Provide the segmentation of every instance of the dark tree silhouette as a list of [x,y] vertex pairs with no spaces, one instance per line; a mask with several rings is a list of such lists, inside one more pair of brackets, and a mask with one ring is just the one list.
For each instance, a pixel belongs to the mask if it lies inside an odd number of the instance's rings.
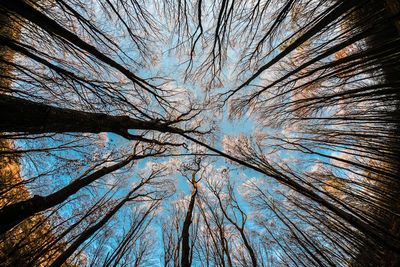
[[[0,264],[37,265],[85,264],[89,258],[92,264],[140,266],[158,258],[150,244],[164,241],[163,262],[165,266],[215,265],[228,266],[314,265],[395,266],[399,261],[400,240],[399,125],[400,2],[396,0],[332,0],[168,1],[74,0],[70,1],[0,0],[0,175],[0,208],[1,222]],[[190,195],[187,210],[182,206],[184,193],[173,199],[168,199],[175,191],[171,181],[179,177],[183,166],[191,166]],[[226,118],[239,125],[248,118],[251,125],[227,133]],[[166,213],[172,220],[161,219],[162,237],[146,235]],[[122,215],[134,207],[141,210],[131,221]],[[193,159],[200,159],[208,165],[191,164]],[[130,225],[129,230],[117,228],[117,224]],[[200,169],[206,179],[195,179]],[[188,190],[176,182],[177,191]]]

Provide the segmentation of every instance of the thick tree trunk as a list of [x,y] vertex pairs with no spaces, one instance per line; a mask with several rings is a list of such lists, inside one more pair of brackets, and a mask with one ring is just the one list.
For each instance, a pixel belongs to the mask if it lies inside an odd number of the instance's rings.
[[22,132],[31,134],[76,132],[97,133],[103,132],[126,133],[128,129],[154,130],[162,132],[180,132],[180,130],[154,120],[143,121],[125,116],[114,116],[101,113],[93,113],[64,108],[60,108],[23,99],[4,94],[0,96],[0,114],[3,114],[0,118],[0,132]]

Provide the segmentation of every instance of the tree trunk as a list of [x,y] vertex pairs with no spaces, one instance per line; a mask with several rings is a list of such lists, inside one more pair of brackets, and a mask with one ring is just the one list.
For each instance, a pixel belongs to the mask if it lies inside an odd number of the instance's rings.
[[333,6],[329,13],[325,15],[322,19],[311,28],[292,43],[275,57],[266,64],[259,68],[255,74],[254,74],[240,86],[231,92],[230,96],[231,96],[238,91],[248,85],[254,80],[263,72],[278,62],[293,51],[326,27],[331,23],[336,20],[352,8],[360,4],[363,1],[346,0],[348,1],[337,1],[341,3]]
[[125,116],[114,116],[101,113],[93,113],[64,108],[60,108],[23,99],[4,94],[0,96],[0,114],[3,114],[0,118],[0,132],[22,132],[31,134],[50,133],[83,132],[89,133],[112,132],[118,134],[125,132],[129,129],[154,130],[162,132],[179,132],[180,130],[154,120],[143,121]]
[[49,267],[61,266],[76,250],[80,245],[90,238],[93,234],[107,223],[122,207],[125,203],[133,199],[132,195],[146,183],[142,181],[129,192],[122,201],[121,201],[104,216],[99,222],[85,230],[66,250],[62,253],[58,257]]
[[190,259],[190,248],[189,241],[190,243],[189,229],[192,222],[192,217],[195,201],[195,200],[197,193],[197,184],[195,178],[195,176],[199,169],[197,169],[192,175],[192,180],[191,182],[193,186],[193,189],[189,205],[183,225],[182,232],[182,256],[181,263],[182,267],[190,267],[191,264]]
[[83,50],[89,53],[101,61],[116,69],[122,73],[133,82],[137,84],[145,90],[154,95],[157,96],[153,89],[153,86],[143,79],[137,76],[127,69],[100,51],[92,45],[87,43],[78,36],[60,25],[55,21],[24,1],[22,0],[15,0],[11,1],[5,0],[0,1],[0,6],[3,6],[7,10],[14,12],[20,16],[34,23],[47,32],[52,35],[60,38],[73,44]]
[[[377,226],[363,221],[352,214],[346,211],[341,207],[336,206],[325,199],[312,190],[300,184],[294,180],[281,173],[267,169],[263,166],[256,166],[247,161],[242,160],[221,151],[207,144],[185,134],[180,134],[184,137],[220,155],[225,158],[263,174],[274,179],[283,184],[291,188],[302,195],[314,201],[332,212],[355,228],[362,232],[365,236],[374,240],[378,243],[388,248],[396,250],[400,250],[400,241],[396,238],[388,231]],[[370,240],[366,240],[366,242],[372,243]]]
[[132,160],[146,157],[144,156],[131,156],[123,161],[108,167],[104,167],[101,169],[82,179],[77,179],[65,187],[49,195],[44,197],[36,195],[32,198],[13,204],[6,206],[0,210],[0,216],[2,219],[0,223],[0,234],[3,234],[25,219],[33,215],[38,212],[43,211],[63,202],[82,188],[88,185],[98,179],[129,164]]
[[78,248],[79,246],[87,240],[98,230],[105,225],[122,206],[129,200],[129,196],[127,196],[105,215],[98,223],[87,229],[79,236],[79,238],[74,241],[65,251],[60,254],[57,258],[50,266],[51,267],[61,266]]

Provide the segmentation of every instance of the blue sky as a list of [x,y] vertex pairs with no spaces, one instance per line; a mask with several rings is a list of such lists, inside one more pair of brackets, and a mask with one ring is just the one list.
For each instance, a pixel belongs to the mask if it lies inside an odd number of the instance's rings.
[[[127,58],[117,59],[119,63],[124,64],[138,75],[145,78],[151,78],[159,76],[167,77],[171,80],[166,84],[160,85],[163,79],[156,79],[152,81],[157,85],[170,90],[176,90],[181,94],[170,98],[176,101],[175,108],[183,112],[188,105],[189,100],[200,105],[204,104],[204,99],[216,100],[218,93],[226,92],[237,87],[243,79],[255,72],[250,68],[244,69],[240,76],[234,69],[241,56],[241,44],[230,45],[226,51],[226,60],[223,64],[221,79],[223,83],[215,88],[206,88],[203,81],[211,79],[209,72],[199,76],[190,76],[185,80],[183,75],[188,63],[185,57],[185,46],[174,48],[178,39],[175,32],[166,27],[161,29],[161,37],[149,46],[150,51],[154,51],[154,61],[144,67],[136,65]],[[257,120],[257,114],[249,112],[239,118],[229,119],[228,104],[222,107],[214,104],[207,106],[196,119],[202,125],[202,129],[206,129],[214,123],[218,128],[213,137],[213,146],[220,150],[224,150],[223,143],[227,136],[238,137],[242,135],[249,137],[254,141],[260,136],[264,144],[262,153],[268,153],[271,149],[272,141],[267,138],[263,139],[262,135],[270,135],[284,138],[284,134],[296,137],[301,126],[289,125],[284,129],[280,128],[273,129],[265,126]],[[227,162],[220,158],[212,162],[214,170],[226,166],[231,170],[231,179],[236,181],[239,187],[249,179],[255,178],[267,182],[264,185],[277,200],[283,201],[284,194],[291,192],[288,188],[281,188],[277,182],[252,170],[240,168]],[[107,133],[107,134],[88,136],[88,151],[84,152],[100,158],[124,149],[128,152],[132,143],[115,134]],[[290,163],[295,168],[300,167],[304,171],[312,170],[313,164],[321,160],[320,156],[309,154],[302,154],[296,151],[282,149],[279,153],[269,156],[271,161],[278,164],[285,161]],[[86,162],[79,162],[78,167],[74,165],[59,167],[63,172],[57,176],[57,184],[51,184],[51,175],[43,178],[46,188],[32,189],[32,193],[39,192],[49,192],[66,184],[78,176],[89,166],[91,162],[88,158]],[[168,161],[170,158],[146,158],[135,165],[135,169],[125,179],[127,184],[132,181],[137,181],[137,173],[145,170],[150,166],[149,162],[157,162]],[[190,195],[191,189],[185,178],[176,171],[171,179],[176,182],[176,192],[175,196]],[[123,39],[117,39],[123,35],[119,32],[111,32],[128,55],[135,60],[140,60],[139,56],[131,45],[129,38]],[[195,49],[196,57],[193,62],[193,68],[197,69],[209,51],[208,43],[199,42]],[[274,74],[273,70],[267,70],[258,78],[251,83],[260,85],[267,79],[272,79]],[[64,155],[62,151],[57,155],[50,155],[41,167],[54,167],[59,156]],[[154,100],[144,107],[151,111],[164,112]],[[110,188],[97,182],[98,187],[93,194],[97,197]],[[78,161],[83,159],[83,153],[75,152],[67,152],[68,156]],[[253,211],[243,197],[239,195],[240,205],[244,207],[249,214]],[[61,210],[60,215],[72,214],[74,203]],[[115,72],[103,73],[112,80],[127,79],[119,76],[113,76]],[[91,189],[83,189],[80,195],[86,197],[90,202]],[[121,187],[114,197],[121,197],[128,189]],[[158,230],[158,234],[155,238],[160,245],[160,226],[154,223],[153,227]],[[342,152],[340,150],[335,152],[319,148],[315,151],[329,154]],[[210,35],[214,21],[209,21],[204,27],[212,27],[205,34]],[[103,14],[98,14],[99,23],[105,23]],[[121,89],[129,90],[131,84],[127,83],[123,85]],[[182,161],[188,163],[193,159],[189,157],[182,157]],[[273,56],[280,50],[276,49],[262,64]],[[294,159],[310,161],[307,165]],[[25,169],[32,168],[33,164],[25,165]],[[170,205],[172,200],[166,200],[165,205]],[[57,142],[49,140],[47,144],[54,144]],[[249,226],[254,227],[255,222],[249,222]],[[154,255],[155,262],[161,255]],[[194,152],[182,149],[178,152]],[[271,46],[276,46],[278,42],[273,41]],[[242,91],[248,93],[251,89],[247,88]],[[121,52],[113,57],[119,56],[124,57]],[[162,254],[159,245],[157,253]],[[23,175],[30,177],[26,170]],[[101,9],[97,9],[96,13],[102,13]],[[272,116],[269,120],[279,119]],[[115,178],[107,177],[111,182]],[[113,28],[106,26],[107,31]],[[212,17],[209,13],[204,17]],[[162,18],[156,18],[162,23]],[[291,32],[286,32],[281,35],[286,35]],[[197,25],[188,25],[192,28]],[[75,175],[70,176],[68,171]],[[191,149],[196,150],[195,145]],[[168,216],[166,213],[160,216]],[[123,217],[118,221],[124,221]],[[240,35],[239,40],[244,37]]]

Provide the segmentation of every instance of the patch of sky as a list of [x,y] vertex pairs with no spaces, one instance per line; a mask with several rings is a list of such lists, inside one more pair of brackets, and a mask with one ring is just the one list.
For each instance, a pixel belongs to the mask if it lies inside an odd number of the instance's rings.
[[[159,63],[142,68],[137,71],[138,76],[146,78],[156,77],[161,73],[173,80],[172,87],[174,89],[183,88],[188,91],[193,98],[201,99],[205,97],[205,89],[196,81],[188,79],[183,79],[182,74],[187,66],[187,62],[182,62],[179,57],[168,51],[162,51],[162,45],[151,48],[160,54]],[[226,107],[224,107],[219,117],[215,116],[214,111],[204,111],[210,116],[217,120],[221,134],[218,142],[214,146],[222,151],[222,143],[223,135],[226,134],[237,136],[242,135],[251,136],[257,127],[257,123],[249,113],[237,119],[229,119]],[[235,59],[239,58],[239,52],[231,47],[227,53],[227,60],[222,71],[222,76],[226,77],[224,86],[215,89],[214,93],[224,92],[237,86],[237,81],[232,63]],[[130,69],[137,69],[134,62],[130,65],[129,57],[136,61],[140,60],[139,54],[129,44],[129,40],[125,39],[120,42],[121,50],[116,54],[120,57],[119,62],[124,64]],[[254,171],[250,170],[232,169],[232,176],[242,177],[243,184],[252,177],[257,177],[257,179],[265,180],[270,183],[266,188],[281,188],[278,184],[267,177],[261,176]],[[184,176],[180,175],[176,175],[177,183],[177,193],[183,192],[189,196],[192,189]],[[108,132],[106,144],[119,143],[127,142],[122,137]],[[322,160],[319,155],[305,153],[301,158],[317,162]],[[270,72],[266,71],[252,82],[254,84],[261,84],[264,80],[269,78]],[[238,196],[239,203],[245,210],[249,211],[252,209],[242,196]],[[280,159],[285,158],[289,159],[299,152],[287,151],[283,151],[280,155]],[[137,169],[146,169],[149,162],[155,159],[146,159],[138,162]],[[66,185],[72,178],[68,176],[60,176],[58,182],[59,186]],[[196,53],[199,56],[194,59],[193,64],[196,66],[201,63],[202,51],[198,46]],[[242,77],[247,77],[254,73],[254,70],[249,68],[242,73]],[[220,159],[214,162],[217,168],[226,165],[225,161]],[[275,192],[271,192],[275,199],[283,201],[284,196]],[[69,215],[73,206],[67,206],[63,212]],[[71,157],[79,158],[80,154],[72,151]],[[279,52],[276,48],[268,58],[273,57]],[[321,153],[327,151],[322,148],[317,148],[316,152]],[[273,129],[268,129],[264,127],[263,130],[268,133],[272,133]],[[128,56],[127,60],[123,58],[124,54],[120,51],[122,51]],[[149,107],[156,109],[155,102]],[[255,226],[255,223],[250,221],[250,226]],[[90,58],[87,58],[89,64],[92,62]],[[172,41],[173,42],[177,40],[176,36]],[[272,214],[267,212],[266,217]],[[118,193],[118,196],[122,196],[122,193]],[[157,242],[162,243],[158,238]],[[266,58],[263,62],[267,62]]]

